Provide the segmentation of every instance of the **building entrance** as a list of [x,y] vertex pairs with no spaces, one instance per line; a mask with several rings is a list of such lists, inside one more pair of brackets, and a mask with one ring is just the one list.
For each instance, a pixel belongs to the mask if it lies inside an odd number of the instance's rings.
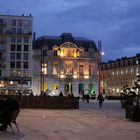
[[73,94],[72,89],[72,83],[65,83],[64,92],[64,93],[66,96],[71,95]]

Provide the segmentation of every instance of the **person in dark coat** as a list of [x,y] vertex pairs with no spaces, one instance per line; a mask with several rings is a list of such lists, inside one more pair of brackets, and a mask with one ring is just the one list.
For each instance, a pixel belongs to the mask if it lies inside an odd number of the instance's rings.
[[99,94],[98,96],[99,104],[99,108],[101,108],[103,103],[104,99],[102,95],[103,94]]
[[86,96],[87,103],[89,103],[89,102],[90,97],[88,93]]
[[7,127],[7,123],[9,122],[13,112],[17,110],[19,110],[19,103],[15,100],[5,95],[3,95],[3,96],[0,102],[1,102],[0,105],[0,121],[2,122],[0,122],[2,125],[0,127],[0,131],[6,131]]

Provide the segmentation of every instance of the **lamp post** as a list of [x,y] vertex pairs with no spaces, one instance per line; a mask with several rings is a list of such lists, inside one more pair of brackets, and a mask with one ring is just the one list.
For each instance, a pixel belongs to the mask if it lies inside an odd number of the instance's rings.
[[99,90],[99,94],[102,95],[102,82],[101,84],[102,80],[102,73],[101,69],[102,59],[102,55],[104,55],[104,52],[102,52],[101,43],[101,41],[98,41],[98,75],[99,83],[98,81],[99,85],[98,83]]
[[40,66],[41,64],[40,68],[41,66],[40,79],[40,88],[41,92],[40,90],[41,96],[43,94],[44,90],[44,75],[43,71],[44,59],[44,37],[41,37],[41,59]]

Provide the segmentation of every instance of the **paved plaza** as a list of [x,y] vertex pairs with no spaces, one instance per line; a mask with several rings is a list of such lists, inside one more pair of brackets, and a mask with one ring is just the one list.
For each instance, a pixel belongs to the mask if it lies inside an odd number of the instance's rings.
[[22,109],[17,120],[20,131],[18,135],[14,126],[14,129],[16,133],[15,137],[12,133],[10,128],[8,128],[8,131],[1,134],[0,135],[0,140],[140,140],[140,122],[133,122],[125,118],[125,110],[121,108],[120,101],[105,101],[102,108],[98,108],[98,103],[96,100],[92,100],[89,104],[85,102],[80,101],[80,109],[78,110],[55,110],[33,109]]

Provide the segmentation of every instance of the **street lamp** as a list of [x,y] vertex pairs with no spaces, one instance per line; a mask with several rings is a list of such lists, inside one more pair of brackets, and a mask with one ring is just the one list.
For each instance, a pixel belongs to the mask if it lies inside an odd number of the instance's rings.
[[98,41],[98,77],[99,81],[98,84],[99,82],[98,88],[99,86],[99,95],[102,95],[102,73],[101,69],[102,63],[102,55],[104,55],[104,51],[103,53],[101,46],[101,41]]
[[41,42],[40,46],[41,44],[41,62],[40,63],[41,67],[40,80],[41,78],[40,83],[40,88],[41,92],[40,90],[41,96],[44,92],[44,75],[43,71],[44,63],[44,46],[45,42],[44,37],[41,37],[41,41],[40,39]]

